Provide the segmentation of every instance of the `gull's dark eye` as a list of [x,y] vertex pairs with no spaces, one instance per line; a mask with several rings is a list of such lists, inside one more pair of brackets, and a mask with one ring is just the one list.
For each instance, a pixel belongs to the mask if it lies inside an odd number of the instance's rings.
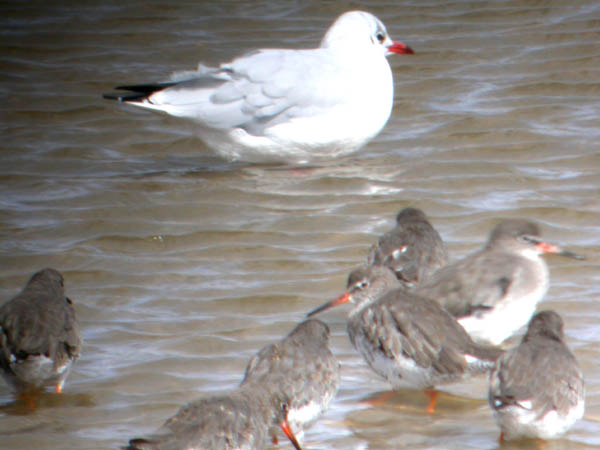
[[382,32],[377,32],[376,37],[377,40],[381,43],[383,43],[385,40],[385,34]]

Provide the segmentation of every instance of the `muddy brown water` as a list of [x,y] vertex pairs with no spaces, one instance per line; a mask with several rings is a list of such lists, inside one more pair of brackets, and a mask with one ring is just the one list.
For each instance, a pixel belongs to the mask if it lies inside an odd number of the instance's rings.
[[[20,411],[6,385],[0,383],[0,448],[115,449],[130,438],[152,432],[181,405],[203,393],[232,389],[240,382],[247,360],[261,347],[283,337],[311,309],[342,292],[348,272],[363,260],[377,236],[391,227],[398,210],[411,204],[424,210],[441,233],[454,260],[480,247],[499,217],[526,217],[540,223],[545,237],[587,257],[583,262],[548,256],[552,285],[540,308],[555,308],[565,319],[567,340],[582,365],[587,385],[586,416],[563,438],[549,448],[586,448],[600,446],[600,259],[600,3],[589,0],[343,2],[210,1],[198,2],[8,2],[0,4],[3,48],[0,58],[3,135],[0,154],[0,300],[14,296],[33,272],[48,265],[62,271],[81,322],[85,344],[61,397],[45,395],[34,413]],[[315,47],[335,16],[348,9],[366,9],[381,18],[392,37],[413,46],[417,55],[390,58],[395,80],[395,106],[389,123],[377,138],[355,155],[302,169],[229,163],[212,156],[188,122],[102,100],[100,95],[118,84],[161,80],[174,70],[191,69],[200,61],[213,65],[258,47]],[[369,405],[369,400],[390,388],[372,373],[349,343],[345,331],[346,308],[322,315],[332,328],[331,347],[342,363],[341,389],[323,418],[306,433],[304,444],[307,449],[495,448],[498,432],[485,401],[485,378],[444,388],[437,413],[431,416],[423,412],[428,399],[419,392],[399,392],[382,404]],[[280,448],[292,448],[282,438]]]

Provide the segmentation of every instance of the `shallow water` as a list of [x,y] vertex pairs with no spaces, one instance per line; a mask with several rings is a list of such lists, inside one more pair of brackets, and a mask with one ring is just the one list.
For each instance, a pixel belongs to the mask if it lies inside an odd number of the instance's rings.
[[[130,438],[153,431],[182,404],[203,393],[234,388],[240,381],[247,361],[260,347],[283,337],[311,309],[341,292],[348,272],[363,260],[377,236],[391,227],[398,210],[410,204],[423,209],[441,233],[454,260],[480,247],[499,217],[526,217],[540,223],[545,237],[587,257],[584,262],[548,257],[552,286],[540,308],[555,308],[565,319],[568,342],[582,365],[587,385],[586,417],[550,449],[600,447],[600,315],[596,303],[600,298],[600,102],[600,4],[595,1],[486,1],[316,2],[156,2],[109,3],[96,1],[36,3],[8,1],[0,5],[3,50],[0,56],[3,136],[0,155],[0,299],[14,297],[32,273],[47,265],[62,270],[81,323],[86,344],[61,397],[44,395],[36,412],[22,411],[5,384],[0,386],[0,436],[2,448],[117,448]],[[298,170],[283,167],[230,164],[211,155],[187,122],[103,100],[100,95],[117,84],[160,80],[174,70],[192,69],[199,60],[212,65],[258,47],[308,47],[316,45],[333,19],[346,9],[368,9],[382,19],[392,37],[413,46],[417,55],[390,58],[395,80],[395,108],[384,132],[354,156]],[[305,448],[494,448],[498,433],[485,401],[485,378],[443,389],[437,414],[424,413],[427,400],[420,392],[401,392],[373,407],[367,401],[390,388],[370,371],[345,337],[345,308],[322,315],[332,328],[332,348],[343,364],[340,391],[323,419],[305,434]]]

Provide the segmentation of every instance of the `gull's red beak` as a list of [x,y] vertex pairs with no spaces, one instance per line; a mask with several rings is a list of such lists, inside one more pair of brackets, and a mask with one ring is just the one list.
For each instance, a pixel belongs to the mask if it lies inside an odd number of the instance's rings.
[[393,54],[391,53],[400,54],[414,54],[414,52],[412,48],[408,46],[403,43],[394,41],[391,45],[387,47],[388,54]]
[[334,307],[349,301],[351,296],[349,292],[346,292],[337,298],[320,306],[307,314],[307,317],[311,317],[315,315],[332,307]]

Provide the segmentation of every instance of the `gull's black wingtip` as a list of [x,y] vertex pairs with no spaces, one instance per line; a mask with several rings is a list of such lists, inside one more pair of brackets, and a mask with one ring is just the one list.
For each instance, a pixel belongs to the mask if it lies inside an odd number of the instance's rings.
[[172,86],[177,83],[170,82],[165,83],[159,83],[135,85],[128,85],[118,86],[113,89],[117,90],[130,91],[125,93],[106,93],[101,96],[104,98],[110,100],[115,100],[121,102],[130,102],[143,100],[152,94],[156,92]]
[[102,94],[103,99],[113,100],[121,102],[128,102],[142,100],[147,98],[147,94],[136,92],[132,92],[128,93],[108,93]]
[[153,442],[143,438],[137,438],[129,440],[129,445],[126,447],[121,447],[122,450],[156,450],[160,447]]

